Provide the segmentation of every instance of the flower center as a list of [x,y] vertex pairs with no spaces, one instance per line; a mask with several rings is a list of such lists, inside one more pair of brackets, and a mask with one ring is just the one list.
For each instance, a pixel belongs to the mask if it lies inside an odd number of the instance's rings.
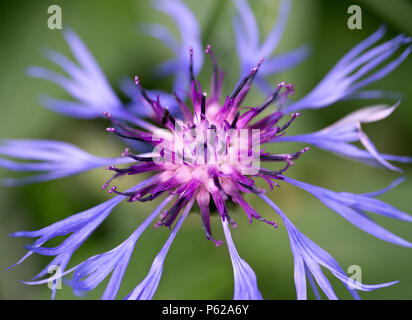
[[[133,192],[118,192],[114,186],[109,191],[129,197],[129,201],[150,201],[165,193],[178,196],[175,204],[161,215],[158,226],[163,225],[170,227],[182,208],[195,196],[202,213],[202,220],[207,237],[211,240],[209,221],[209,207],[211,199],[222,218],[234,222],[227,212],[226,201],[232,201],[242,206],[250,219],[254,218],[276,226],[274,222],[263,219],[243,198],[243,193],[260,193],[265,191],[256,187],[253,177],[263,178],[272,189],[280,175],[287,170],[300,155],[309,148],[290,154],[267,154],[260,145],[274,140],[284,132],[299,114],[292,114],[290,120],[282,125],[278,125],[285,115],[280,109],[288,96],[293,93],[293,85],[282,82],[276,86],[273,92],[261,104],[254,107],[241,107],[263,60],[244,77],[221,105],[220,100],[222,75],[209,45],[205,51],[212,57],[214,67],[210,97],[203,91],[193,72],[193,51],[190,50],[191,63],[189,71],[191,80],[190,90],[187,94],[191,101],[192,109],[174,92],[175,99],[180,109],[181,117],[175,118],[168,108],[162,106],[159,97],[152,99],[141,85],[138,76],[135,80],[143,98],[153,109],[151,120],[157,123],[160,128],[146,122],[141,125],[146,131],[129,127],[126,122],[113,119],[111,115],[106,113],[114,126],[107,130],[127,139],[131,139],[145,142],[153,146],[153,151],[145,155],[134,155],[127,148],[122,155],[134,159],[138,163],[124,169],[119,169],[113,166],[106,168],[115,172],[114,176],[103,186],[104,190],[114,178],[125,175],[133,175],[148,172],[154,173],[156,177],[152,185]],[[277,171],[261,168],[260,163],[267,161],[286,163]],[[275,102],[279,104],[277,110],[266,116],[262,116],[264,111]]]

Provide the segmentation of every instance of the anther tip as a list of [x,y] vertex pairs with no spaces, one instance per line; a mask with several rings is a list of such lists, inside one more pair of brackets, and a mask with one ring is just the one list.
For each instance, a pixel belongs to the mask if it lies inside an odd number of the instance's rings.
[[140,87],[140,80],[138,76],[135,76],[134,81],[135,79],[135,84]]
[[206,46],[205,53],[210,53],[211,47],[211,45],[209,44]]
[[218,247],[220,247],[223,243],[223,241],[222,240],[218,240],[215,242],[215,246]]
[[116,132],[116,129],[112,127],[110,127],[106,128],[106,131],[109,132],[113,133]]
[[130,153],[130,149],[129,148],[125,148],[123,153],[121,153],[121,157],[128,157]]

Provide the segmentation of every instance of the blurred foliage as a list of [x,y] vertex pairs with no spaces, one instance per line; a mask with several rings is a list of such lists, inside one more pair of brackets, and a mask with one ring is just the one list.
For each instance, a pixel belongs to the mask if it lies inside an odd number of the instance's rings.
[[[42,50],[49,47],[67,54],[71,54],[60,32],[47,29],[47,7],[53,3],[62,6],[64,25],[73,28],[86,43],[115,88],[121,79],[138,74],[150,88],[170,89],[172,79],[160,80],[153,73],[153,67],[171,54],[161,43],[136,32],[137,22],[162,22],[176,32],[175,26],[169,18],[151,8],[150,1],[133,0],[121,1],[98,0],[8,1],[0,3],[0,68],[2,75],[0,82],[0,138],[25,138],[58,139],[73,143],[97,155],[116,156],[122,151],[121,143],[105,132],[106,122],[71,119],[51,112],[39,106],[37,102],[38,95],[43,92],[58,98],[67,98],[66,94],[56,86],[45,81],[29,78],[24,74],[28,65],[39,65],[55,68],[42,56]],[[293,69],[273,77],[274,83],[283,80],[296,84],[295,99],[309,92],[342,55],[384,23],[388,26],[387,40],[401,32],[412,34],[412,4],[407,0],[388,1],[362,0],[356,1],[294,0],[286,31],[276,52],[281,53],[305,43],[312,45],[312,54],[304,63]],[[360,231],[305,192],[283,184],[281,188],[272,193],[271,197],[303,232],[335,257],[344,269],[353,264],[362,266],[364,282],[372,284],[400,279],[397,285],[369,293],[360,293],[364,299],[412,299],[412,251],[383,242]],[[24,246],[31,239],[11,239],[6,235],[17,230],[34,230],[109,199],[109,195],[99,189],[109,175],[103,170],[95,170],[85,174],[61,180],[10,189],[2,187],[0,194],[0,269],[5,270],[25,253]],[[198,213],[194,212],[185,222],[168,255],[156,299],[231,299],[233,292],[233,279],[231,263],[225,245],[218,248],[204,238]],[[255,270],[263,296],[267,299],[294,299],[293,264],[287,234],[282,225],[277,230],[255,222],[250,227],[244,214],[235,208],[233,214],[240,226],[233,234],[239,253]],[[287,172],[294,178],[336,190],[365,192],[383,187],[397,176],[393,173],[366,167],[313,148]],[[381,152],[411,155],[412,125],[412,108],[410,79],[412,60],[410,56],[398,69],[371,87],[402,92],[406,95],[400,107],[389,119],[364,127]],[[230,19],[235,9],[229,0],[186,0],[197,16],[202,27],[204,44],[212,44],[219,62],[226,74],[224,92],[229,92],[239,77],[232,29]],[[92,255],[110,250],[123,241],[156,206],[151,203],[122,203],[86,243],[79,250],[72,260],[73,265]],[[41,270],[50,259],[34,256],[20,266],[0,274],[0,299],[49,299],[50,293],[46,286],[24,286],[17,279],[27,280]],[[138,242],[118,297],[123,297],[144,278],[154,257],[168,236],[166,228],[155,230],[149,228]],[[308,132],[320,129],[355,109],[376,102],[362,101],[345,101],[319,111],[308,111],[296,122],[290,132]],[[276,19],[279,0],[250,1],[263,35],[268,33]],[[408,180],[394,191],[380,198],[411,214],[410,203],[412,180]],[[354,3],[362,6],[363,29],[352,31],[347,28],[347,7]],[[411,241],[411,224],[376,217],[385,227]],[[273,214],[265,204],[253,197],[247,199],[265,217],[272,219]],[[210,63],[207,59],[200,78],[202,83],[209,84]],[[56,294],[58,299],[75,299],[70,289],[66,286]],[[216,239],[224,239],[219,221],[214,217],[212,226]],[[349,298],[342,285],[331,276],[338,297]],[[104,288],[103,284],[85,298],[98,299]],[[262,97],[256,90],[248,101],[261,101]],[[404,166],[406,177],[411,178],[411,169]],[[1,177],[10,174],[2,169]],[[124,180],[124,185],[136,182]]]

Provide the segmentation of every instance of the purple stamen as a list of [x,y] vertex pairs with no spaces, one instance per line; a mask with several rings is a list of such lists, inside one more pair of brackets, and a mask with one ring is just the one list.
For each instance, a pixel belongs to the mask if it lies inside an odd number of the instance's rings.
[[235,115],[235,117],[230,127],[233,129],[235,129],[240,116],[240,112],[238,110]]
[[219,86],[219,70],[218,66],[217,61],[209,43],[206,48],[205,53],[210,55],[213,65],[213,89],[216,90]]
[[202,115],[206,115],[206,100],[207,94],[205,91],[202,95],[201,106],[201,113]]
[[146,92],[142,86],[140,82],[140,80],[138,76],[135,76],[135,83],[142,95],[145,100],[151,105],[153,104],[153,100],[148,96]]
[[234,100],[238,95],[242,89],[243,89],[250,79],[252,79],[257,72],[259,68],[259,64],[258,66],[251,69],[248,75],[244,77],[237,87],[235,88],[230,97],[231,100]]
[[262,105],[258,107],[259,113],[261,112],[267,107],[274,102],[277,98],[281,89],[282,89],[285,84],[285,82],[280,82],[274,91],[266,100]]
[[293,113],[295,114],[291,114],[291,118],[285,125],[280,128],[278,132],[280,133],[281,132],[287,129],[293,122],[299,115],[300,117],[300,113]]
[[161,122],[164,126],[165,125],[168,123],[169,120],[172,124],[174,128],[175,127],[176,121],[169,111],[168,107],[165,107],[164,110],[163,116]]
[[191,82],[196,82],[196,80],[193,69],[193,47],[190,47],[189,51],[190,55],[190,63],[189,70],[190,74]]

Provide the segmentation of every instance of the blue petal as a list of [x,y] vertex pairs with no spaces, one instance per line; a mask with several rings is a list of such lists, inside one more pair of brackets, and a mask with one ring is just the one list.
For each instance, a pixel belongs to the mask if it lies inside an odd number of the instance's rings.
[[405,97],[405,95],[401,93],[397,92],[390,91],[384,90],[366,90],[362,91],[359,91],[349,95],[342,99],[345,100],[366,99],[378,99],[385,98],[390,99],[395,101],[399,100],[403,100]]
[[171,17],[178,27],[180,35],[180,43],[163,27],[159,25],[148,25],[144,26],[142,31],[159,39],[175,52],[177,64],[176,63],[174,72],[175,74],[174,88],[185,90],[189,87],[189,73],[190,57],[189,50],[193,47],[193,70],[195,74],[199,73],[202,67],[204,58],[203,50],[201,42],[201,34],[199,25],[196,18],[189,8],[181,0],[158,0],[154,2],[154,7],[158,10],[163,12]]
[[[246,0],[232,0],[237,9],[239,14],[239,22],[236,22],[237,27],[234,31],[243,37],[245,37],[244,43],[247,43],[247,48],[249,53],[248,56],[250,57],[254,51],[258,50],[259,40],[259,35],[257,23],[254,16],[253,12],[248,4]],[[256,55],[255,59],[259,59],[260,57]]]
[[307,291],[305,269],[307,268],[305,264],[304,260],[300,254],[299,249],[296,244],[295,242],[290,239],[290,245],[292,253],[294,260],[294,280],[296,289],[297,297],[298,300],[306,300],[307,298]]
[[42,172],[40,174],[19,178],[8,178],[3,181],[5,185],[12,186],[56,179],[76,174],[94,169],[99,167],[116,164],[124,164],[134,162],[134,160],[129,158],[103,158],[94,156],[68,143],[58,141],[44,140],[0,140],[0,155],[11,157],[23,160],[30,160],[36,162],[18,162],[6,159],[0,158],[0,167],[16,171]]
[[138,31],[140,31],[154,38],[156,38],[162,42],[172,50],[176,55],[177,57],[180,53],[180,46],[178,41],[170,31],[165,27],[159,24],[155,24],[152,23],[148,24],[139,24],[138,29]]
[[270,94],[273,93],[273,84],[269,81],[265,79],[265,76],[269,76],[286,70],[291,68],[297,65],[303,61],[309,55],[310,51],[309,46],[303,45],[297,49],[281,54],[277,55],[270,59],[264,61],[260,68],[255,80],[256,85],[260,88],[260,90],[266,94]]
[[336,64],[335,68],[339,68],[344,66],[348,64],[360,54],[378,41],[385,35],[386,31],[386,27],[385,25],[381,25],[378,29],[377,31],[376,31],[367,38],[355,46],[346,54],[342,57],[340,61]]
[[101,117],[104,112],[111,112],[114,116],[124,118],[127,113],[119,99],[111,87],[107,79],[95,60],[81,39],[70,29],[64,29],[64,35],[69,46],[78,64],[76,64],[60,53],[53,51],[47,53],[48,58],[63,69],[69,77],[64,76],[41,67],[29,67],[28,74],[33,77],[41,78],[55,83],[60,86],[77,101],[75,102],[49,99],[42,99],[41,102],[50,109],[64,114],[70,116],[80,118],[92,118]]
[[305,267],[305,274],[308,276],[309,282],[317,300],[321,300],[321,297],[319,292],[317,288],[312,275],[307,267]]
[[280,3],[278,16],[276,22],[274,26],[265,40],[260,47],[258,53],[257,57],[269,57],[275,49],[280,41],[287,23],[290,12],[291,6],[291,1],[287,0],[282,0]]
[[59,277],[55,280],[50,280],[49,278],[49,285],[53,283],[54,285],[51,289],[52,292],[51,297],[53,301],[55,298],[56,293],[57,289],[56,283],[57,281],[61,281],[62,274],[65,272],[67,265],[72,257],[73,251],[68,251],[58,255],[39,273],[34,277],[33,276],[33,280],[39,279],[40,278],[47,274],[52,274],[50,273],[55,272],[54,276]]
[[[17,264],[19,264],[31,255],[32,252],[38,253],[44,255],[59,255],[67,251],[72,251],[78,248],[111,212],[116,205],[126,198],[127,196],[119,195],[97,206],[85,211],[76,214],[42,229],[35,231],[24,231],[16,232],[10,235],[12,237],[28,237],[33,238],[40,237],[32,245],[28,246],[30,252],[23,257]],[[49,240],[58,236],[63,236],[68,234],[73,233],[69,237],[64,240],[63,243],[53,248],[47,248],[41,246]],[[151,183],[156,179],[156,175],[142,182],[127,191],[131,191],[130,192],[146,186]]]
[[227,244],[232,262],[234,273],[234,300],[261,300],[263,299],[257,285],[257,279],[255,274],[253,270],[239,255],[233,242],[230,232],[227,219],[224,220],[226,221],[222,221],[223,226]]
[[[400,172],[402,170],[387,161],[395,161],[399,162],[412,163],[412,157],[383,154],[379,153],[375,146],[365,133],[361,130],[361,123],[367,123],[381,120],[389,116],[398,106],[398,102],[390,107],[385,105],[381,105],[363,108],[351,113],[342,119],[328,127],[317,132],[307,134],[292,136],[283,136],[270,141],[273,142],[296,142],[309,143],[317,147],[360,162],[373,166],[381,167]],[[364,146],[366,150],[362,150],[350,143],[358,141]]]
[[159,253],[155,258],[148,274],[142,282],[123,299],[130,300],[151,300],[155,293],[159,284],[162,274],[164,261],[172,243],[183,222],[189,213],[194,203],[195,198],[193,198],[187,205],[176,224],[164,246],[162,248]]
[[257,23],[253,13],[246,0],[232,0],[237,9],[238,15],[233,18],[232,22],[235,35],[237,50],[239,58],[241,73],[243,75],[247,74],[251,68],[255,66],[261,58],[264,58],[260,71],[257,75],[255,82],[264,93],[272,93],[273,89],[266,81],[265,76],[269,76],[292,67],[296,65],[306,58],[309,52],[308,47],[304,46],[290,52],[271,58],[272,54],[281,38],[288,19],[291,5],[291,1],[287,0],[281,0],[277,19],[275,24],[262,44],[259,44],[259,35]]
[[93,109],[87,104],[70,101],[64,100],[55,99],[50,97],[46,95],[42,95],[39,100],[40,104],[51,110],[61,114],[80,119],[93,119],[101,116],[101,112]]
[[381,189],[377,191],[365,193],[362,195],[366,196],[371,197],[376,197],[385,193],[393,189],[398,186],[398,185],[404,181],[405,181],[405,177],[399,177],[391,183],[386,187]]
[[319,197],[319,200],[323,202],[329,208],[339,214],[344,218],[360,229],[382,240],[402,246],[408,247],[412,247],[411,243],[395,235],[389,231],[359,213],[359,211],[346,206],[338,202],[331,200],[326,197]]
[[[407,247],[412,247],[411,243],[397,236],[380,226],[364,215],[363,210],[373,212],[388,217],[406,221],[412,222],[412,217],[382,201],[374,198],[367,194],[354,194],[346,192],[335,192],[305,183],[287,177],[283,177],[285,182],[289,183],[303,189],[308,192],[311,193],[332,210],[338,213],[344,218],[362,230],[376,237],[388,242]],[[389,191],[399,181],[396,181],[380,192],[372,193],[378,195],[385,191]]]
[[[294,256],[300,256],[308,268],[315,278],[320,288],[322,289],[329,299],[337,299],[332,287],[320,268],[320,265],[327,268],[332,274],[345,284],[345,285],[354,297],[358,297],[354,289],[360,290],[365,291],[369,291],[389,286],[397,283],[397,281],[373,285],[366,285],[356,281],[355,282],[347,276],[335,259],[328,253],[317,245],[298,230],[276,204],[265,195],[259,193],[259,197],[263,199],[282,219],[287,229],[292,247],[294,252]],[[348,286],[355,287],[352,289]]]
[[309,54],[310,50],[308,45],[304,45],[292,51],[277,55],[274,57],[265,61],[264,62],[259,70],[258,74],[269,75],[277,73],[289,69],[302,62]]
[[169,196],[163,201],[143,223],[133,232],[131,236],[119,246],[108,252],[91,257],[81,264],[75,271],[71,284],[74,290],[83,291],[88,291],[92,290],[98,285],[112,272],[112,276],[108,284],[102,297],[103,300],[110,300],[115,298],[119,288],[134,248],[137,241],[141,235],[145,230],[164,208],[173,198],[173,196]]
[[[385,61],[393,56],[396,51],[404,45],[410,43],[411,39],[403,35],[400,35],[362,54],[360,54],[379,40],[385,33],[385,28],[381,28],[365,40],[356,46],[337,63],[318,85],[308,94],[300,100],[284,108],[284,112],[287,113],[305,109],[316,109],[326,107],[335,102],[349,97],[368,98],[368,95],[357,95],[358,90],[371,83],[380,79],[396,68],[409,54],[411,50],[409,46],[400,56],[377,71],[372,71]],[[371,74],[362,79],[360,78],[371,72]]]

